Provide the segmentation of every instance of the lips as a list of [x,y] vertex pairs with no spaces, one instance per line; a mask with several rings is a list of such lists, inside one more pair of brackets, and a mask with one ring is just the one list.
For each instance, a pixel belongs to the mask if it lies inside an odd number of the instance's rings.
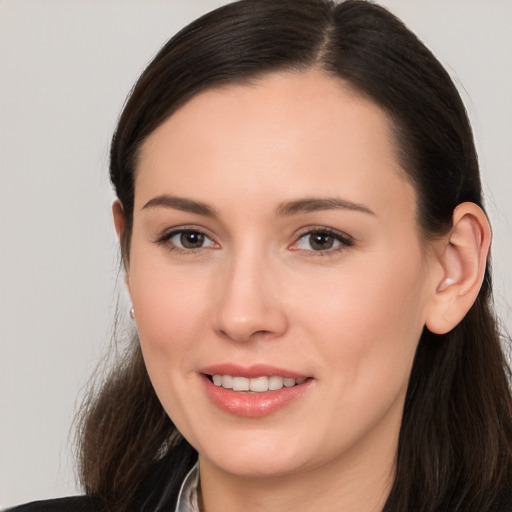
[[259,417],[271,414],[294,401],[300,399],[311,386],[314,379],[289,370],[265,365],[254,365],[250,367],[242,367],[230,364],[224,364],[201,369],[200,373],[207,395],[216,406],[231,414],[246,417]]

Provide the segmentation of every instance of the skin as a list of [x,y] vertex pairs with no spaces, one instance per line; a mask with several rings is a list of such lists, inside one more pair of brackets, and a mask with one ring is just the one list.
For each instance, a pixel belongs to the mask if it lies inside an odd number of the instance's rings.
[[[344,84],[317,71],[297,74],[271,74],[250,85],[236,85],[206,91],[196,96],[155,130],[143,144],[136,175],[134,219],[127,280],[147,370],[162,404],[181,432],[200,454],[201,496],[203,510],[377,511],[382,508],[391,485],[405,394],[417,343],[423,329],[440,308],[440,284],[449,270],[434,246],[427,249],[418,229],[415,192],[397,163],[389,121],[381,109],[350,91]],[[223,363],[275,365],[312,377],[305,395],[266,417],[246,418],[223,411],[209,400],[198,372],[206,366]],[[283,205],[295,201],[326,198],[349,202],[351,208],[326,206],[314,211],[283,211]],[[146,205],[163,194],[206,204],[216,215],[185,211],[175,205]],[[204,247],[188,249],[180,247],[179,229],[191,229],[206,235]],[[319,250],[311,245],[310,229],[334,231],[333,246]],[[120,204],[113,208],[118,232],[124,227]]]

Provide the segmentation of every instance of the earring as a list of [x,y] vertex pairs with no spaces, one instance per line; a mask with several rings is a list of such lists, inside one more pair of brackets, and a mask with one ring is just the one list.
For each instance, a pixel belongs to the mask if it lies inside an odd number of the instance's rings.
[[130,316],[133,320],[134,318],[134,308],[131,308],[130,311]]

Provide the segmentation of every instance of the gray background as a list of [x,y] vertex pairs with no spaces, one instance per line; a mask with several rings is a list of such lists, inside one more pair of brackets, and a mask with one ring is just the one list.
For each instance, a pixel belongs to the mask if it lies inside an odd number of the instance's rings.
[[[71,454],[72,420],[80,392],[108,345],[119,288],[117,247],[110,218],[111,193],[107,175],[108,141],[128,90],[151,57],[174,32],[202,13],[225,2],[218,0],[0,0],[0,506],[79,492],[75,481]],[[512,0],[388,0],[382,2],[404,19],[432,49],[456,80],[472,119],[483,171],[488,210],[495,230],[494,251],[497,307],[509,332],[512,328],[512,271],[512,178],[511,174],[512,150]],[[121,298],[121,310],[127,309],[126,299]]]

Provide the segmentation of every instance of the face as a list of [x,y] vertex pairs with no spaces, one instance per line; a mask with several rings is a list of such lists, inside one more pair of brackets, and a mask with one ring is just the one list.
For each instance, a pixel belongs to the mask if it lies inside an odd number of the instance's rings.
[[279,475],[346,466],[359,461],[393,458],[406,390],[415,350],[424,325],[430,295],[429,260],[417,226],[415,192],[399,168],[387,117],[378,107],[350,91],[341,82],[317,72],[268,75],[254,84],[224,87],[198,94],[150,135],[143,146],[137,166],[133,231],[127,280],[147,370],[163,406],[184,436],[199,451],[202,462],[236,475]]

